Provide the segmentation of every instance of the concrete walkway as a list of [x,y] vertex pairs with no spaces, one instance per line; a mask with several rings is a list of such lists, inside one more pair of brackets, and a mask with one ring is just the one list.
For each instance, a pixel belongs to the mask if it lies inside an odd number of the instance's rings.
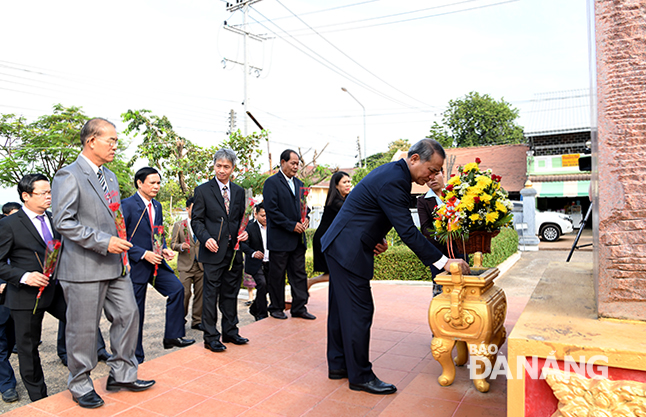
[[[140,368],[140,378],[158,380],[154,388],[142,393],[107,393],[104,388],[108,370],[105,364],[100,364],[95,373],[95,388],[107,403],[102,408],[89,411],[78,407],[65,389],[67,371],[55,358],[44,367],[51,397],[30,404],[21,382],[18,386],[24,406],[8,412],[7,416],[97,415],[142,416],[208,415],[229,416],[343,416],[506,416],[506,381],[500,377],[491,383],[491,392],[483,394],[473,389],[466,367],[458,368],[455,383],[449,387],[442,387],[436,382],[441,369],[432,357],[430,350],[431,336],[427,318],[432,289],[423,283],[382,282],[372,283],[376,309],[371,345],[371,356],[376,374],[381,378],[398,386],[399,392],[390,396],[378,396],[348,390],[347,380],[333,381],[327,379],[325,354],[326,338],[327,284],[317,284],[311,291],[309,310],[319,318],[315,322],[292,318],[282,321],[271,318],[253,323],[241,302],[240,315],[248,324],[241,328],[241,334],[251,340],[246,346],[230,345],[225,353],[213,353],[203,348],[200,335],[194,331],[187,332],[199,340],[194,346],[166,351],[160,348],[163,319],[163,299],[150,291],[145,331],[147,360]],[[497,284],[505,289],[508,300],[508,312],[505,324],[509,334],[549,262],[553,260],[565,260],[569,251],[524,252],[518,262],[497,279]],[[592,262],[592,252],[575,251],[572,262]],[[55,346],[54,332],[43,336],[43,351]],[[10,405],[2,403],[6,412]]]

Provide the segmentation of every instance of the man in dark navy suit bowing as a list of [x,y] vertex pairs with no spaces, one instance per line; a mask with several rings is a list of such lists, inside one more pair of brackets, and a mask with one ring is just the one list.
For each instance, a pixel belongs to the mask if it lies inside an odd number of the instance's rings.
[[[237,299],[242,279],[243,260],[242,251],[234,251],[237,241],[247,241],[247,232],[238,233],[245,210],[245,196],[243,188],[229,180],[237,163],[237,155],[230,149],[219,149],[214,156],[214,164],[215,178],[195,188],[191,225],[195,234],[201,243],[198,259],[203,263],[204,271],[202,317],[205,348],[215,352],[223,352],[226,348],[223,342],[239,345],[246,344],[249,340],[239,335],[237,308]],[[221,334],[216,328],[218,306],[222,315]]]
[[[166,247],[165,238],[163,242],[162,254],[156,254],[153,250],[153,226],[163,226],[162,204],[154,199],[160,190],[161,177],[155,168],[145,167],[136,172],[134,182],[137,189],[136,194],[122,201],[122,206],[127,235],[133,245],[128,251],[128,257],[131,264],[131,270],[130,274],[139,312],[139,330],[138,339],[135,355],[139,363],[144,362],[144,353],[142,341],[146,293],[149,282],[161,294],[167,298],[166,309],[165,331],[163,341],[164,348],[183,347],[193,344],[195,340],[185,338],[183,298],[184,300],[184,287],[165,260],[174,258],[174,252]],[[155,265],[157,265],[157,274],[155,278]]]
[[291,316],[312,320],[317,318],[308,312],[306,306],[309,297],[305,264],[306,243],[304,234],[309,225],[309,217],[301,222],[300,190],[303,186],[302,181],[295,177],[298,170],[300,161],[298,155],[294,150],[286,149],[280,156],[280,171],[267,179],[263,189],[263,201],[267,217],[267,245],[270,252],[269,263],[268,289],[271,303],[268,309],[270,316],[279,319],[286,319],[285,308],[285,271],[291,287],[292,299]]
[[425,265],[448,270],[451,263],[457,262],[465,274],[471,272],[463,259],[448,259],[424,237],[414,225],[409,208],[412,181],[422,186],[441,171],[446,154],[437,140],[423,139],[410,148],[407,158],[378,167],[362,180],[349,195],[331,226],[321,240],[322,246],[330,271],[327,357],[328,355],[329,379],[349,378],[349,389],[364,391],[375,394],[391,394],[397,391],[395,386],[379,380],[373,372],[369,357],[370,328],[372,323],[374,308],[370,285],[374,270],[374,256],[387,250],[385,235],[393,226],[402,239]]

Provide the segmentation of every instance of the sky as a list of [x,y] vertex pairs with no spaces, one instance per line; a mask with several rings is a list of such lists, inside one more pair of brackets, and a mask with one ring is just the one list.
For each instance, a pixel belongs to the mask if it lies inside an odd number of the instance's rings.
[[[264,41],[248,39],[247,58],[253,69],[247,84],[247,108],[270,134],[269,146],[274,164],[284,148],[300,149],[308,163],[317,151],[319,163],[346,168],[357,163],[357,138],[368,154],[385,151],[389,143],[400,138],[414,142],[426,136],[434,120],[439,122],[449,100],[460,98],[473,91],[507,101],[520,110],[520,126],[532,124],[532,104],[537,94],[580,90],[590,87],[586,0],[408,0],[260,0],[248,7],[247,30]],[[31,120],[51,112],[53,105],[80,106],[87,115],[109,118],[123,131],[120,115],[130,109],[147,109],[158,115],[166,115],[180,135],[204,147],[216,145],[226,138],[230,109],[236,112],[237,127],[244,132],[244,68],[233,61],[244,62],[243,36],[225,29],[224,25],[243,30],[244,12],[228,12],[226,3],[218,0],[114,0],[109,2],[25,0],[0,2],[0,113],[20,114]],[[134,154],[139,138],[133,138],[128,152]],[[251,121],[247,132],[258,130]]]

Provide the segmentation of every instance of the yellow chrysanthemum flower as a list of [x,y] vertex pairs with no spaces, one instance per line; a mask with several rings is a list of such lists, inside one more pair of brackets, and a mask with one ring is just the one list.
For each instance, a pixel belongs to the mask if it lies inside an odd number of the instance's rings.
[[474,170],[478,170],[478,164],[474,162],[464,165],[463,172],[468,172]]
[[434,224],[436,229],[439,231],[440,230],[442,230],[442,222],[439,220],[435,220]]
[[471,221],[475,222],[479,220],[480,220],[480,215],[478,213],[474,213],[475,214],[471,214],[469,217]]
[[483,188],[491,184],[492,182],[491,178],[485,175],[481,175],[475,178],[475,179],[479,186],[483,187]]
[[508,210],[507,210],[506,206],[499,201],[496,201],[495,208],[496,206],[496,210],[500,211],[502,213],[507,213]]
[[488,194],[484,193],[480,196],[481,201],[485,203],[485,204],[489,204],[492,198],[492,196]]
[[457,175],[452,177],[451,177],[448,182],[448,184],[454,185],[454,186],[462,184],[459,176]]
[[498,213],[496,212],[488,212],[486,216],[486,222],[488,223],[492,223],[496,220],[498,219]]
[[465,208],[470,211],[474,209],[474,196],[466,194],[462,199],[461,202],[458,206],[458,210],[464,211]]

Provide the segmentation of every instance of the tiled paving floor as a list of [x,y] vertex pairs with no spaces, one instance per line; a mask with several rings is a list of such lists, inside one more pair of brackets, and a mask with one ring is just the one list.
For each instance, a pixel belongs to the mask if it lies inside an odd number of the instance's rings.
[[[158,381],[152,389],[138,393],[126,392],[110,393],[105,391],[105,377],[95,381],[95,388],[107,404],[96,410],[82,409],[73,402],[68,390],[6,413],[6,417],[70,416],[207,416],[372,416],[479,416],[506,416],[506,381],[502,378],[492,381],[490,393],[481,394],[472,387],[466,367],[458,368],[455,383],[449,387],[442,387],[436,382],[442,368],[433,359],[430,350],[431,335],[426,316],[433,288],[427,286],[372,282],[376,311],[372,330],[371,357],[376,374],[383,380],[398,385],[398,393],[388,396],[379,396],[348,390],[347,380],[328,380],[325,352],[326,337],[327,287],[312,288],[308,310],[319,317],[314,322],[298,319],[278,320],[269,318],[242,328],[241,334],[252,341],[246,346],[229,345],[225,353],[211,353],[199,343],[144,363],[140,366],[139,377]],[[509,309],[506,325],[508,334],[527,302],[527,298],[515,298],[508,295]]]

